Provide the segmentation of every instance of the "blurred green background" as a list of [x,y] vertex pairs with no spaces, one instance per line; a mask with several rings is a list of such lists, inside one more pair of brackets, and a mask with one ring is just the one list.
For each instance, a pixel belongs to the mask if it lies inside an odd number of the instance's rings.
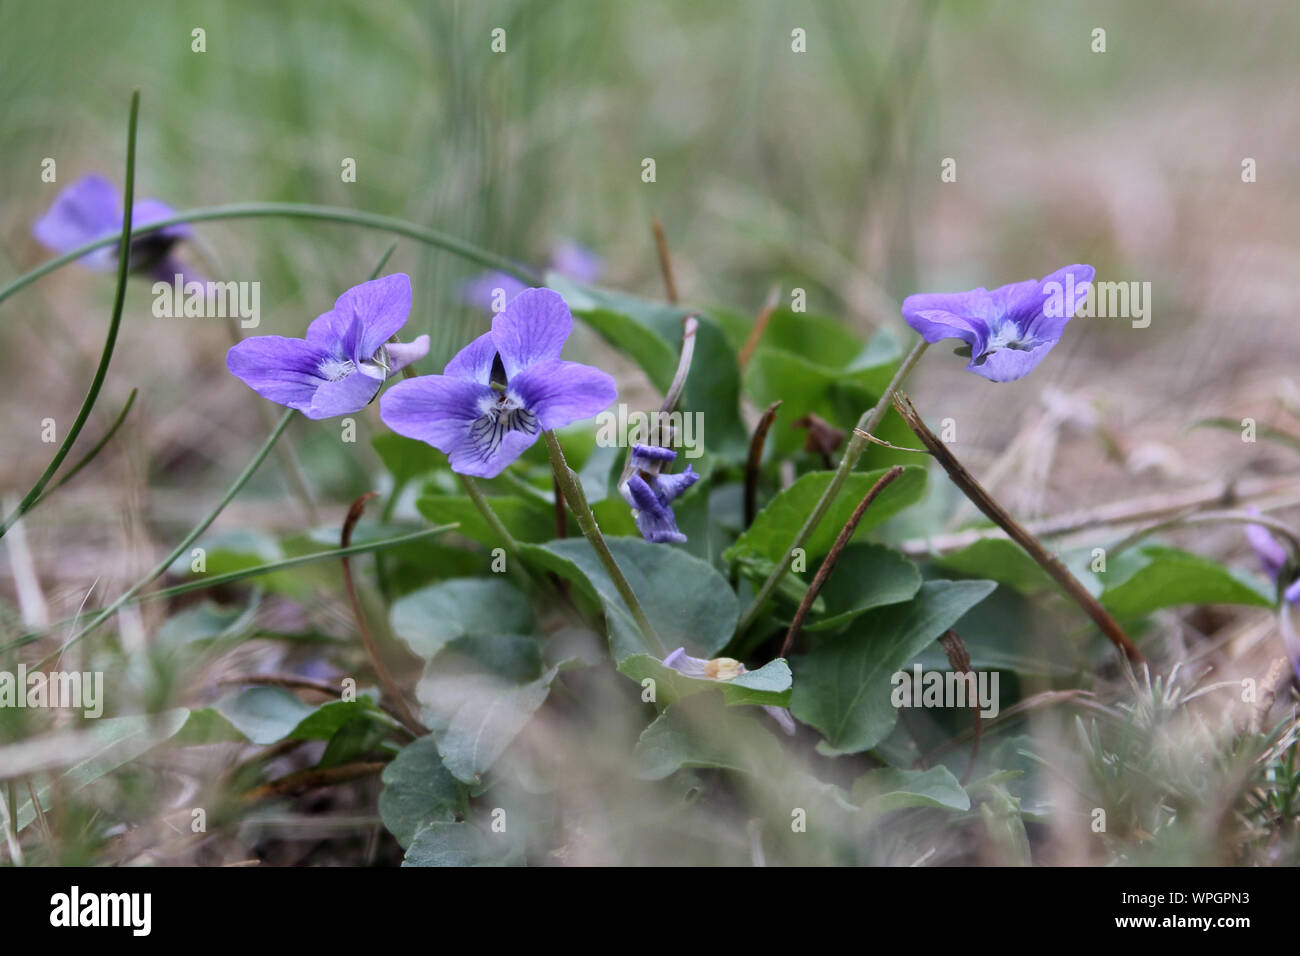
[[[63,186],[94,169],[121,183],[129,91],[142,89],[137,191],[182,208],[262,199],[325,203],[406,217],[541,268],[559,240],[580,240],[606,259],[605,284],[655,297],[663,294],[648,221],[664,220],[684,300],[756,312],[772,286],[807,289],[809,311],[833,316],[862,332],[902,324],[896,306],[908,293],[1000,285],[1085,260],[1104,278],[1153,282],[1153,325],[1137,331],[1121,320],[1081,320],[1030,380],[992,387],[934,349],[913,389],[936,418],[959,410],[970,462],[978,467],[1008,444],[1048,388],[1112,416],[1128,457],[1200,416],[1232,414],[1273,402],[1299,356],[1293,316],[1300,223],[1296,4],[859,2],[709,4],[584,2],[98,3],[0,3],[0,171],[7,186],[0,212],[0,272],[13,276],[47,258],[29,227]],[[134,284],[100,416],[112,416],[133,384],[143,390],[135,423],[150,436],[120,480],[154,468],[172,475],[153,506],[187,508],[185,483],[222,485],[266,427],[246,392],[223,368],[229,331],[189,320],[152,320],[147,286]],[[35,420],[72,415],[101,344],[112,278],[67,268],[0,306],[0,366],[5,374],[5,448],[30,448]],[[262,333],[295,334],[370,270],[391,239],[349,226],[265,219],[206,223],[189,258],[220,278],[262,281]],[[487,321],[457,300],[473,265],[404,241],[389,267],[411,272],[417,295],[410,333],[430,332],[434,351],[420,369],[432,372]],[[1078,504],[1112,495],[1087,443],[1061,487],[1032,502]],[[1148,455],[1160,480],[1205,475],[1227,435]],[[28,452],[5,454],[4,485],[24,488],[41,466]],[[1109,476],[1136,487],[1149,476],[1124,459]],[[58,160],[58,184],[40,182],[42,158]],[[1242,158],[1257,160],[1258,183],[1241,182]],[[957,182],[940,182],[941,161],[956,159]],[[641,182],[643,158],[656,159],[657,182]],[[506,30],[506,53],[491,52],[491,30]],[[206,53],[192,53],[192,29],[206,30]],[[345,157],[356,159],[356,183],[340,181]],[[792,52],[792,30],[806,30],[807,53]],[[1094,28],[1106,30],[1106,53],[1092,52]]]

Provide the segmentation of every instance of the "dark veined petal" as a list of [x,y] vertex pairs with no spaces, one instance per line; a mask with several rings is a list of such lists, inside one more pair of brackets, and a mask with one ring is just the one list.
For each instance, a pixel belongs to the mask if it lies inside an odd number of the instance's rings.
[[[96,174],[89,174],[69,185],[56,197],[49,210],[33,224],[33,235],[39,242],[58,252],[68,252],[90,241],[122,229],[123,217],[121,201],[116,189],[104,178]],[[111,267],[115,254],[113,247],[106,247],[82,257],[81,263],[91,268],[104,269]]]
[[492,324],[492,335],[502,359],[505,371],[512,384],[516,376],[535,364],[559,359],[563,346],[572,331],[573,320],[569,308],[560,295],[552,290],[544,288],[529,288],[520,293],[505,310],[494,317]]
[[229,371],[264,398],[306,413],[311,407],[317,389],[328,382],[319,368],[327,355],[303,340],[278,336],[258,336],[241,341],[230,349],[226,358]]
[[509,392],[518,396],[524,406],[536,414],[543,429],[552,430],[596,415],[610,405],[618,396],[614,380],[603,371],[580,363],[564,361],[545,361],[530,366],[518,374],[509,376]]
[[475,477],[492,478],[498,475],[538,440],[542,429],[535,427],[508,427],[502,422],[489,422],[481,418],[469,434],[449,455],[449,462],[453,471]]
[[482,415],[485,403],[496,402],[496,393],[486,386],[444,375],[427,375],[398,382],[388,389],[380,399],[380,415],[384,423],[397,434],[425,442],[449,454],[465,439],[472,424]]

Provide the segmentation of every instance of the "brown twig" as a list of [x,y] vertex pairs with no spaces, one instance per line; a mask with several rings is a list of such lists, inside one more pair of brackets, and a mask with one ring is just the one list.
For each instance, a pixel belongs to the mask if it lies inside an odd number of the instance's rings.
[[849,518],[820,567],[798,608],[778,654],[782,658],[786,658],[815,599],[834,568],[843,550],[853,535],[869,506],[883,490],[903,473],[903,466],[894,465],[879,478],[868,491]]
[[[417,736],[424,736],[428,731],[410,711],[399,686],[382,660],[378,646],[367,624],[357,593],[348,557],[341,559],[346,592],[364,645],[373,667],[386,693],[391,699],[397,719],[409,730]],[[377,492],[369,492],[357,498],[351,505],[341,533],[341,548],[350,546],[353,529],[360,518],[368,501],[377,496]]]
[[[1274,503],[1260,505],[1262,511],[1278,510],[1300,503],[1295,478],[1209,482],[1184,491],[1154,495],[1067,512],[1025,524],[1030,533],[1042,537],[1067,535],[1099,528],[1136,523],[1190,512],[1210,506],[1228,507],[1240,501],[1278,498]],[[909,539],[899,545],[901,552],[911,557],[945,553],[961,549],[979,541],[1007,537],[1001,528],[984,528],[963,531],[926,538]]]
[[651,223],[652,231],[655,239],[659,262],[665,286],[667,300],[671,304],[676,304],[679,299],[666,237],[663,226],[658,217],[653,217]]
[[[970,673],[974,674],[969,653],[959,636],[954,630],[949,629],[939,640],[954,671],[960,674]],[[982,732],[982,716],[980,702],[976,693],[976,698],[971,704],[973,716],[973,733],[974,741],[966,770],[960,782],[963,786],[967,783],[974,768],[980,747]]]
[[284,777],[255,787],[244,793],[240,799],[250,802],[277,796],[293,796],[314,788],[352,781],[380,773],[388,764],[384,761],[356,762],[328,768],[309,768],[289,774]]
[[769,405],[758,422],[750,441],[747,459],[744,498],[744,526],[746,530],[752,523],[756,514],[758,483],[762,457],[766,437],[782,401],[778,400]]
[[924,423],[905,393],[899,391],[894,394],[894,405],[908,425],[947,473],[952,481],[980,511],[1006,531],[1007,535],[1024,549],[1088,615],[1111,641],[1136,665],[1144,662],[1143,656],[1112,616],[1088,590],[1081,584],[1059,559],[1046,550],[1041,543],[1007,512],[960,463],[946,446]]
[[738,365],[743,370],[749,362],[761,339],[779,302],[780,286],[774,285],[765,301],[747,338],[738,354]]

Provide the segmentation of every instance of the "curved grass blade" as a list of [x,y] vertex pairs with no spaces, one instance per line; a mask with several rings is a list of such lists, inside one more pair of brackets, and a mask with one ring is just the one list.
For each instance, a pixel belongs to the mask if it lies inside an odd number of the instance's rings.
[[[135,153],[139,98],[139,90],[132,93],[129,117],[124,195],[124,223],[119,239],[117,283],[111,320],[99,362],[89,388],[79,410],[62,443],[44,472],[0,527],[0,539],[16,521],[29,511],[42,496],[46,487],[70,451],[86,421],[100,393],[116,343],[124,306],[127,278],[129,273],[130,243],[132,232],[132,208],[134,192]],[[107,239],[97,245],[107,245],[111,240]]]

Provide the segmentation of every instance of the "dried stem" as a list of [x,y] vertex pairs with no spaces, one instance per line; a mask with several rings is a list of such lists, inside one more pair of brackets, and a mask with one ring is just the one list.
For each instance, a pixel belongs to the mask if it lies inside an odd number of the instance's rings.
[[351,763],[327,768],[309,768],[253,788],[242,795],[242,801],[253,802],[272,797],[297,795],[312,789],[360,779],[381,773],[388,764],[384,761],[352,762]]
[[[959,674],[974,673],[969,653],[956,631],[949,629],[938,641],[944,649],[950,665]],[[977,694],[971,705],[973,716],[973,744],[967,767],[960,782],[964,786],[968,781],[974,768],[979,751],[982,733],[982,716],[980,704]]]
[[738,364],[742,370],[747,366],[762,337],[779,302],[780,286],[774,285],[757,316],[755,323],[738,353]]
[[[1262,511],[1276,510],[1300,504],[1294,479],[1255,479],[1241,482],[1209,482],[1184,491],[1155,495],[1068,512],[1025,524],[1027,530],[1039,537],[1067,535],[1099,528],[1199,513],[1196,509],[1212,506],[1230,506],[1240,501],[1279,496],[1278,501],[1260,505]],[[979,541],[1007,537],[999,527],[968,530],[926,538],[909,539],[899,545],[900,550],[909,557],[946,553],[964,548]]]
[[670,304],[676,304],[678,300],[678,294],[666,237],[662,222],[655,216],[650,223],[655,240],[660,267],[663,277],[667,299]]
[[866,493],[840,532],[801,601],[783,642],[778,657],[787,657],[807,615],[813,603],[838,562],[840,556],[869,507],[882,491],[905,471],[902,466],[895,465],[882,475]]
[[[386,693],[391,700],[398,720],[416,736],[424,736],[428,731],[411,712],[399,686],[383,661],[376,641],[368,626],[356,589],[349,558],[343,557],[341,561],[346,592],[364,645],[373,667]],[[344,523],[341,535],[341,547],[346,549],[350,546],[353,529],[361,517],[368,500],[377,496],[377,492],[369,492],[357,498],[352,504]]]
[[900,391],[894,395],[894,405],[909,426],[947,473],[953,482],[977,508],[1007,532],[1008,536],[1022,547],[1092,619],[1109,639],[1136,665],[1144,662],[1143,656],[1116,621],[1100,603],[1073,575],[1060,560],[1053,555],[994,499],[957,460],[948,448],[924,423],[906,395]]
[[748,528],[752,523],[756,514],[758,483],[762,457],[766,437],[782,401],[778,400],[768,406],[757,424],[750,441],[747,460],[744,499],[744,527]]

